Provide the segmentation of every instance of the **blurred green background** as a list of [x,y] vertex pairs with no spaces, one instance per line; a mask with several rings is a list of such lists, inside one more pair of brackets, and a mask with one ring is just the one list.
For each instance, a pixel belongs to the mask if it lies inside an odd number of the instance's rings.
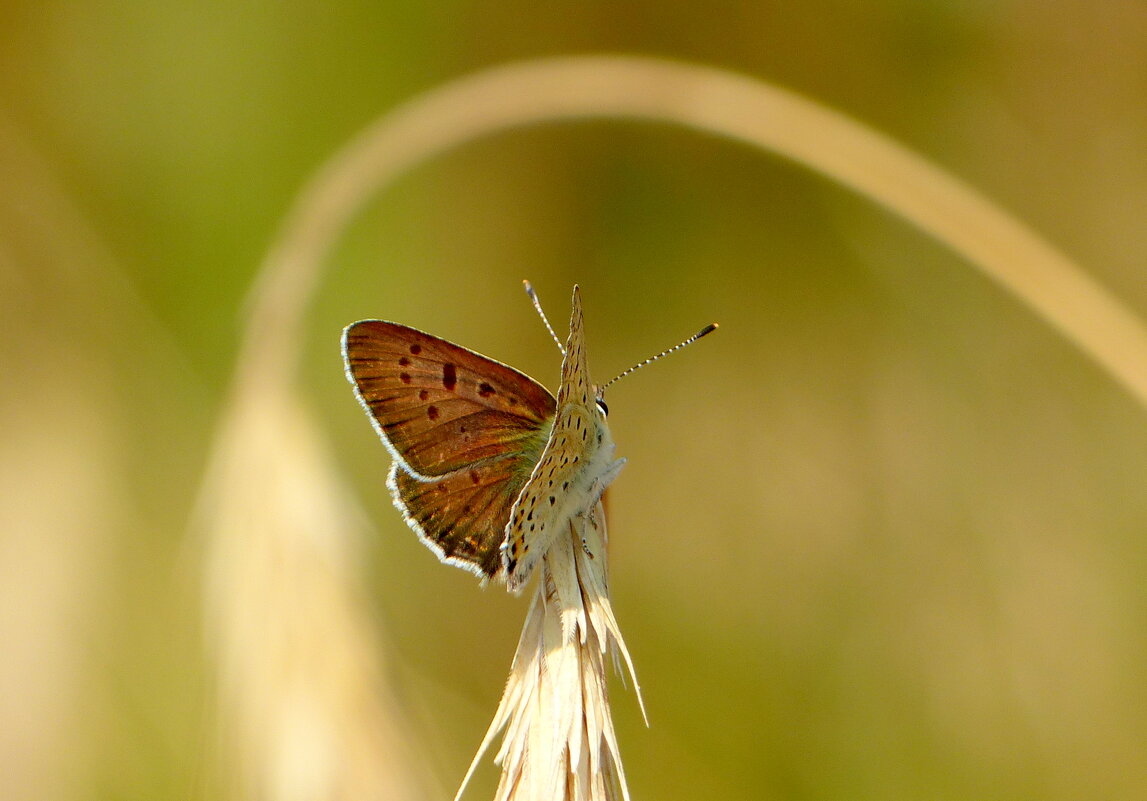
[[[401,320],[509,362],[553,387],[559,359],[519,287],[528,276],[561,329],[572,283],[582,285],[592,368],[602,380],[717,319],[720,333],[610,390],[611,428],[628,465],[610,496],[614,606],[637,666],[653,725],[646,731],[631,692],[616,684],[613,706],[634,798],[791,799],[1082,799],[1147,797],[1147,493],[1147,413],[1066,342],[964,262],[881,210],[803,169],[726,142],[655,124],[589,122],[539,127],[479,141],[413,171],[360,216],[339,246],[307,330],[306,388],[345,475],[377,528],[361,564],[410,736],[445,788],[458,782],[497,703],[526,605],[437,562],[398,519],[382,483],[388,460],[345,384],[337,346],[342,325],[365,316]],[[882,130],[983,190],[1073,256],[1133,308],[1147,312],[1147,7],[1137,2],[587,3],[564,9],[527,3],[5,3],[0,10],[0,777],[0,795],[16,799],[192,798],[204,795],[215,718],[200,606],[201,549],[187,529],[234,360],[246,290],[296,191],[322,161],[381,112],[452,77],[519,58],[593,51],[648,53],[728,67],[805,93]],[[490,797],[496,770],[485,763],[470,798]]]

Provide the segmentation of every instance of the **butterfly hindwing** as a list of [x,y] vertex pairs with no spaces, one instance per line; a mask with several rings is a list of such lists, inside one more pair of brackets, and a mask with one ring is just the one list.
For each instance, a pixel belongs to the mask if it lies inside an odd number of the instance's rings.
[[[568,530],[569,519],[585,514],[600,496],[600,491],[591,486],[599,469],[594,463],[595,452],[604,442],[587,410],[572,405],[559,408],[553,430],[535,468],[513,507],[503,549],[503,561],[510,589],[516,589],[525,583],[537,563],[548,551],[555,538]],[[593,438],[594,444],[588,445],[589,438]]]
[[388,481],[395,503],[412,529],[445,562],[461,566],[491,578],[501,569],[500,547],[512,505],[526,479],[526,473],[517,466],[514,459],[502,458],[485,462],[430,481],[422,481],[408,474],[397,461],[392,466]]

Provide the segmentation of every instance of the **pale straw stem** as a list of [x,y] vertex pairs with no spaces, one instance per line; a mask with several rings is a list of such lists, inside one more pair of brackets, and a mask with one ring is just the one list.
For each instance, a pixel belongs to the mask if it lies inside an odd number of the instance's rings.
[[[1142,404],[1147,407],[1147,330],[1134,314],[1053,247],[969,187],[893,141],[836,112],[765,82],[714,69],[645,58],[588,56],[521,63],[483,72],[421,95],[378,120],[330,160],[302,191],[262,266],[254,289],[230,408],[215,459],[214,508],[217,602],[240,601],[247,578],[266,576],[266,566],[254,564],[285,544],[303,577],[324,544],[347,537],[345,520],[324,533],[290,518],[290,490],[300,480],[329,475],[297,385],[303,319],[319,281],[325,257],[347,224],[372,196],[418,164],[463,143],[504,130],[563,119],[614,118],[672,123],[734,140],[789,158],[861,193],[932,234],[1004,286],[1101,365]],[[540,614],[552,598],[567,656],[582,648],[608,646],[617,632],[607,605],[587,600],[572,605],[560,592],[540,598]],[[335,547],[331,582],[314,586],[316,596],[332,593],[331,609],[347,624],[346,658],[359,687],[367,688],[377,668],[361,648],[367,639],[358,609],[342,590],[353,578],[339,573],[346,564]],[[569,730],[567,757],[572,773],[598,783],[620,769],[612,734],[587,715],[583,740]],[[225,653],[246,687],[264,673],[257,661],[275,654],[245,654],[244,622],[216,609]],[[340,761],[347,754],[337,729],[325,728],[327,763],[310,765],[309,780],[317,798],[336,785]],[[511,747],[501,753],[505,775],[551,788],[556,775],[541,769],[551,762],[512,760],[524,753]],[[300,435],[291,449],[261,435],[257,424],[267,402],[283,411]],[[308,720],[337,721],[358,702],[318,692],[306,696]],[[561,689],[575,686],[538,657],[523,656],[523,665],[545,671],[522,674]],[[292,455],[301,453],[300,468],[247,483],[237,479]],[[369,734],[353,739],[384,751],[393,722],[383,712]],[[509,742],[524,748],[531,726],[515,724],[512,708],[498,710]],[[248,573],[231,575],[235,564],[222,556],[244,539],[253,546]],[[283,630],[278,655],[293,653],[315,633],[306,627],[298,633]],[[340,502],[336,487],[315,489],[309,508],[323,511]],[[245,715],[250,734],[257,738],[270,717],[250,708]],[[582,684],[583,704],[597,693],[599,668],[590,660],[593,682]],[[538,642],[553,644],[552,622],[538,626]],[[356,786],[380,787],[384,781],[365,773]],[[297,772],[298,765],[281,759],[292,748],[277,747],[276,758]],[[260,509],[268,514],[249,526],[243,520]],[[249,540],[251,529],[266,535],[262,546]],[[579,604],[582,610],[571,630],[569,614]],[[502,797],[515,797],[514,785],[503,785]],[[587,797],[606,797],[601,787],[583,793]],[[554,582],[561,576],[551,566],[544,573]],[[565,713],[553,706],[548,711],[568,723]],[[530,654],[557,654],[546,645]],[[276,717],[291,710],[275,705]],[[310,737],[315,726],[298,727]]]
[[715,69],[647,58],[612,56],[584,56],[518,63],[464,78],[427,93],[383,116],[325,165],[300,196],[260,274],[247,347],[259,347],[263,369],[292,371],[300,318],[306,311],[325,253],[365,200],[415,165],[463,143],[514,127],[574,118],[630,118],[673,123],[733,139],[791,159],[856,190],[935,236],[1004,286],[1077,345],[1147,407],[1147,329],[1132,312],[1053,247],[970,187],[888,138],[839,113],[768,83]]

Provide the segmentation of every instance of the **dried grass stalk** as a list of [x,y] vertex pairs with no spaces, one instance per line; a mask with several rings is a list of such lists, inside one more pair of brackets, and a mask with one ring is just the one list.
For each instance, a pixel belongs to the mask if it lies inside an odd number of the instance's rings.
[[[305,314],[321,276],[324,257],[357,211],[397,176],[445,150],[496,132],[553,120],[594,117],[657,120],[731,138],[768,153],[783,155],[871,198],[955,249],[1039,314],[1147,406],[1147,329],[1135,314],[1053,247],[971,188],[877,132],[779,87],[719,70],[654,59],[590,56],[516,64],[471,76],[427,93],[385,116],[331,159],[302,193],[259,274],[237,375],[240,383],[213,461],[212,542],[215,553],[210,602],[219,640],[226,715],[237,715],[250,741],[263,798],[377,797],[383,784],[353,778],[371,775],[365,751],[402,763],[381,738],[352,741],[340,726],[365,714],[329,675],[309,687],[304,672],[292,675],[291,660],[332,626],[351,635],[341,644],[351,686],[362,687],[374,670],[364,651],[370,646],[347,583],[354,573],[342,563],[342,523],[295,515],[307,493],[326,493],[339,485],[325,463],[302,461],[296,473],[263,470],[291,456],[276,432],[268,437],[252,385],[281,403],[282,423],[298,425],[305,447],[293,451],[311,460],[319,443],[299,396],[297,370]],[[504,728],[507,737],[498,758],[505,770],[498,798],[612,798],[626,793],[607,705],[602,662],[610,647],[626,654],[607,602],[604,562],[582,557],[578,535],[605,537],[604,528],[575,533],[547,559],[507,689],[483,748]],[[293,718],[291,710],[318,725],[298,730],[316,736],[326,762],[311,760],[306,785],[283,787],[295,748],[272,726]],[[297,579],[328,605],[305,612],[313,630],[281,631],[276,613],[246,619],[242,604],[284,603],[279,612],[305,614],[301,596],[276,589]],[[331,568],[329,585],[309,584],[314,566]],[[341,520],[332,494],[306,508],[327,510]]]
[[605,513],[600,502],[595,514],[572,521],[569,536],[557,538],[544,558],[540,576],[499,707],[455,799],[459,800],[480,759],[499,732],[506,732],[495,760],[503,769],[494,801],[610,801],[629,798],[609,704],[606,669],[607,655],[623,657],[644,715],[644,709],[631,660],[611,608],[607,581]]
[[[506,65],[465,77],[421,95],[379,119],[326,165],[299,199],[279,247],[270,255],[261,278],[284,306],[271,324],[290,326],[302,312],[319,274],[320,258],[357,209],[373,194],[412,167],[458,145],[501,131],[563,119],[604,118],[662,121],[739,141],[764,153],[786,157],[854,190],[902,217],[957,252],[1038,314],[1147,407],[1147,327],[1135,312],[1040,236],[969,185],[895,141],[833,109],[772,84],[720,69],[645,57],[589,55],[546,59]],[[267,336],[282,337],[284,332],[268,328]]]
[[357,507],[340,486],[309,416],[281,386],[241,384],[215,448],[200,512],[208,547],[206,598],[210,639],[219,667],[219,716],[225,785],[217,795],[278,801],[313,801],[426,798],[424,775],[408,740],[408,728],[386,687],[382,645],[360,599],[355,548],[362,527],[354,516]]

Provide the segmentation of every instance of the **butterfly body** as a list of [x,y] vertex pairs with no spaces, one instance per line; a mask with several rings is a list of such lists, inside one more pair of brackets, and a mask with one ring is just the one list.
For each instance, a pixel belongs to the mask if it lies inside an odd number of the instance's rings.
[[396,505],[412,529],[445,562],[461,566],[486,578],[505,578],[509,590],[519,590],[555,538],[577,517],[589,514],[625,462],[616,459],[600,393],[590,381],[586,364],[580,293],[575,286],[570,327],[557,399],[531,378],[499,362],[407,326],[373,319],[356,323],[344,330],[343,349],[348,379],[394,459],[387,482]]
[[566,344],[555,417],[545,448],[514,505],[504,541],[501,547],[508,588],[516,591],[524,582],[556,536],[564,532],[575,518],[591,513],[607,487],[615,478],[624,464],[624,459],[614,459],[615,446],[606,421],[606,409],[599,390],[591,383],[585,356],[584,333],[580,295],[575,286],[569,337]]

